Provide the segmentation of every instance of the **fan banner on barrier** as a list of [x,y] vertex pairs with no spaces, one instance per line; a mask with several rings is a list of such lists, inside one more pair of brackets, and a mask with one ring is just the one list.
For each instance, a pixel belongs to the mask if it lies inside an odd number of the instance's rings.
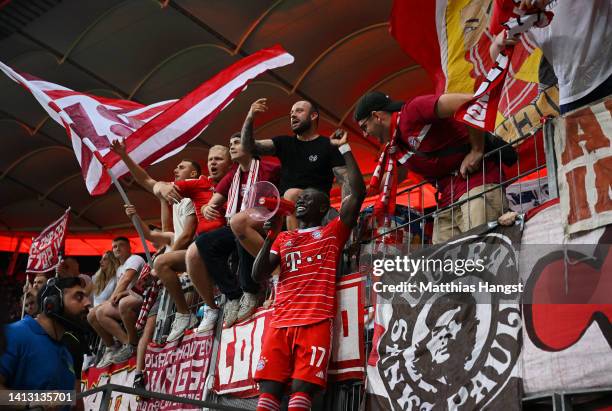
[[505,191],[509,209],[518,213],[524,213],[535,207],[547,202],[550,197],[547,177],[541,177],[530,180],[516,182],[506,187]]
[[[259,358],[264,330],[268,325],[272,309],[259,309],[255,315],[248,320],[223,330],[219,350],[219,356],[215,381],[215,392],[220,395],[228,394],[236,397],[245,398],[256,396],[258,392],[257,385],[253,378]],[[358,379],[363,380],[364,374],[363,307],[363,281],[360,274],[352,274],[341,278],[337,285],[337,303],[338,307],[334,327],[333,349],[328,372],[328,381],[333,382]]]
[[554,129],[555,151],[557,159],[558,187],[563,221],[566,225],[565,234],[571,234],[604,226],[612,223],[612,198],[609,193],[612,182],[612,98],[609,97],[602,101],[572,112],[553,120]]
[[[212,332],[198,334],[188,331],[182,339],[162,345],[150,344],[147,349],[145,357],[146,390],[200,400],[201,401],[212,353],[213,337]],[[146,411],[163,409],[167,410],[200,409],[196,406],[191,406],[187,404],[179,404],[155,399],[143,400],[138,405],[138,410]]]
[[[521,380],[519,374],[521,319],[518,264],[518,247],[521,236],[520,226],[490,228],[484,224],[447,243],[414,251],[409,257],[414,261],[476,261],[482,268],[460,272],[458,265],[453,268],[427,268],[408,274],[399,270],[388,270],[378,276],[373,272],[373,289],[377,292],[373,347],[373,356],[368,363],[368,410],[492,409],[519,410],[521,406]],[[495,292],[491,291],[491,285],[500,288]]]
[[523,306],[524,321],[522,358],[523,364],[523,383],[526,394],[550,391],[564,391],[612,386],[612,298],[609,291],[612,287],[612,253],[609,248],[612,243],[612,225],[596,229],[565,239],[561,220],[561,208],[557,202],[548,202],[526,222],[522,240],[519,270],[526,288],[525,297],[534,302]]
[[[114,384],[128,387],[132,387],[135,375],[135,370],[136,358],[132,357],[131,359],[125,362],[100,369],[92,367],[82,372],[81,391],[84,391],[109,384]],[[138,405],[135,395],[128,394],[116,391],[112,391],[110,399],[109,410],[124,411],[136,410]],[[102,409],[103,392],[98,392],[83,398],[84,411],[92,411]]]
[[43,273],[56,268],[59,263],[60,255],[63,251],[64,247],[65,239],[70,213],[69,207],[62,216],[42,231],[39,236],[33,239],[30,248],[26,271],[33,273]]

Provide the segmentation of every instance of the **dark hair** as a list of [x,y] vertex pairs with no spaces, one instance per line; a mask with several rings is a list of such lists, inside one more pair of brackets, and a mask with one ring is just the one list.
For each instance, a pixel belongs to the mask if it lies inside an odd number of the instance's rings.
[[130,244],[129,239],[126,237],[122,236],[118,236],[113,239],[112,242],[116,242],[123,241],[129,244]]
[[308,99],[304,99],[301,101],[305,101],[308,102],[311,106],[311,113],[314,112],[315,112],[320,115],[320,113],[319,106],[313,101]]
[[231,141],[232,140],[235,138],[241,138],[241,134],[240,132],[236,132],[231,135],[229,140]]
[[195,170],[197,174],[197,178],[198,177],[201,175],[202,171],[202,169],[199,163],[194,160],[186,158],[185,158],[180,161],[185,162],[187,162],[191,164],[191,165]]
[[[72,288],[78,286],[85,287],[84,281],[79,277],[51,277],[43,286],[38,292],[37,297],[36,295],[37,304],[39,308],[39,312],[44,312],[44,298],[48,297],[52,295],[60,295],[60,289],[63,294],[63,290]],[[55,285],[49,285],[51,279],[55,281]]]

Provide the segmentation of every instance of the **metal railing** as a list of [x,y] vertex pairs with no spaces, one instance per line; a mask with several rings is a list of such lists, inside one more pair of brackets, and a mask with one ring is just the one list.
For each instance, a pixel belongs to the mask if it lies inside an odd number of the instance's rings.
[[[361,230],[373,234],[363,238],[354,233],[352,243],[346,247],[340,276],[358,271],[360,265],[359,252],[355,253],[355,249],[375,244],[395,236],[394,242],[399,242],[402,247],[410,249],[414,244],[406,244],[404,240],[413,241],[413,228],[418,227],[420,237],[418,246],[423,246],[427,243],[426,239],[427,225],[432,223],[439,214],[448,211],[452,213],[460,206],[482,197],[484,201],[483,206],[486,212],[486,194],[497,190],[504,197],[504,188],[518,181],[520,193],[521,178],[535,173],[540,197],[543,190],[541,183],[541,171],[547,169],[550,199],[557,195],[555,164],[553,152],[551,122],[544,129],[543,143],[546,150],[545,159],[540,158],[537,152],[538,134],[526,135],[507,145],[516,147],[527,142],[528,138],[534,140],[535,166],[521,171],[520,154],[516,164],[516,175],[510,178],[502,179],[476,195],[472,195],[443,207],[436,206],[432,209],[427,209],[425,202],[425,187],[436,187],[436,182],[421,182],[401,190],[397,195],[408,194],[408,203],[399,205],[407,207],[406,216],[407,220],[392,227],[382,227],[384,231],[377,232],[381,227],[376,227],[375,219],[370,219],[367,227],[361,226]],[[216,409],[236,410],[245,409],[253,409],[254,401],[225,396],[221,397],[211,392],[216,366],[216,354],[219,348],[223,321],[219,321],[215,330],[212,357],[202,402],[201,401],[110,384],[80,393],[80,398],[103,391],[103,397],[109,404],[111,392],[116,391],[148,398],[154,398]],[[362,409],[365,396],[364,381],[354,381],[337,384],[328,389],[322,401],[325,410],[350,411]],[[173,303],[163,289],[153,340],[160,343],[168,330],[173,318]],[[550,399],[554,410],[569,410],[567,397],[577,393],[551,393],[535,397],[527,397],[523,400],[526,406]],[[501,154],[503,147],[487,152],[483,158],[481,171],[485,174],[484,166],[491,163],[487,159],[497,156],[501,177],[502,173]],[[371,297],[371,276],[366,276],[365,301],[366,311],[375,309]],[[372,330],[366,326],[365,338],[366,362],[372,348]],[[412,201],[412,193],[416,193],[421,202],[415,206]],[[519,194],[519,213],[526,212]],[[502,212],[507,211],[505,198],[501,198]],[[451,186],[451,201],[456,196]],[[235,405],[241,405],[249,408],[240,408]],[[469,176],[467,182],[469,192]],[[222,311],[218,317],[222,319]]]

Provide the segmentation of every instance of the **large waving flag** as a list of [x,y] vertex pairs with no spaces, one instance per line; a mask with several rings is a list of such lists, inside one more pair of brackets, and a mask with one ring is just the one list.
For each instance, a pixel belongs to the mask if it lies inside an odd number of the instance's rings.
[[[495,0],[434,0],[430,1],[410,0],[394,0],[390,21],[391,33],[406,53],[425,69],[431,78],[438,93],[449,92],[474,93],[483,82],[487,82],[487,74],[496,64],[488,54],[493,35],[488,27]],[[498,106],[489,115],[493,117],[494,133],[509,141],[533,133],[541,127],[540,117],[558,112],[555,102],[559,97],[556,86],[538,90],[538,74],[542,53],[529,35],[522,35],[506,66],[507,73],[498,96]]]
[[[556,85],[549,85],[542,89],[539,88],[539,72],[542,54],[529,34],[520,35],[520,41],[514,46],[511,56],[503,55],[499,58],[509,57],[504,63],[503,76],[493,76],[497,71],[489,72],[498,64],[489,56],[489,48],[494,37],[489,27],[496,0],[394,0],[390,21],[391,34],[398,42],[404,51],[423,67],[433,81],[436,93],[452,92],[473,93],[478,90],[478,97],[483,97],[481,103],[486,103],[489,110],[483,111],[470,106],[470,113],[484,125],[485,116],[487,121],[487,129],[509,142],[538,132],[537,139],[527,138],[518,146],[521,171],[533,168],[537,162],[542,163],[544,156],[541,134],[541,117],[558,114],[558,89]],[[488,102],[491,86],[495,86],[495,105]],[[518,173],[517,167],[506,168],[506,176],[511,177]]]
[[191,141],[196,138],[233,99],[246,88],[248,82],[265,71],[291,64],[295,59],[280,46],[274,46],[241,59],[202,84],[179,100],[169,100],[145,106],[131,101],[105,98],[74,91],[60,85],[48,82],[23,73],[17,73],[8,66],[0,62],[0,69],[11,79],[28,89],[54,120],[64,126],[70,138],[89,193],[93,195],[100,195],[107,191],[111,183],[109,175],[104,170],[105,166],[119,178],[129,171],[117,154],[109,150],[112,140],[125,139],[127,153],[144,168],[180,151]]

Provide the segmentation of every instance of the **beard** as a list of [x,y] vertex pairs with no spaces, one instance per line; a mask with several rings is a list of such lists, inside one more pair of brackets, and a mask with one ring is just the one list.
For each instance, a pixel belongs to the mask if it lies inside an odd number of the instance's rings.
[[89,324],[87,320],[88,310],[83,310],[77,314],[73,314],[65,312],[58,316],[54,316],[54,319],[61,324],[66,330],[77,331],[85,331],[89,329]]
[[307,131],[311,126],[312,122],[312,121],[308,118],[294,125],[292,124],[291,126],[292,130],[296,135],[300,135]]

